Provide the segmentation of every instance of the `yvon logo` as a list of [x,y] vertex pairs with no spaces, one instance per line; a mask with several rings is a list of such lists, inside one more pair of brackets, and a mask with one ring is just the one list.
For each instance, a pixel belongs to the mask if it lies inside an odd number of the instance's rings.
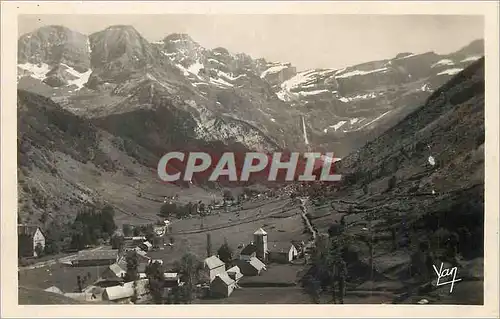
[[458,268],[457,267],[449,268],[444,268],[443,270],[443,264],[442,262],[439,271],[435,265],[433,265],[433,267],[435,272],[438,278],[436,283],[436,287],[443,286],[449,284],[451,284],[450,290],[450,294],[452,293],[454,286],[455,283],[460,281],[463,280],[459,278],[457,279]]

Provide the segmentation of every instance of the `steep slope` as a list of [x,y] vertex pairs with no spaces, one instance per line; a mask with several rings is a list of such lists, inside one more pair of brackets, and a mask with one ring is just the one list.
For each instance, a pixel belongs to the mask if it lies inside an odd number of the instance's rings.
[[456,52],[448,55],[440,55],[430,52],[420,54],[402,53],[392,59],[370,62],[338,70],[329,69],[303,71],[281,84],[276,94],[282,99],[291,103],[305,114],[311,134],[312,144],[332,149],[343,155],[358,147],[371,138],[378,135],[401,120],[423,102],[431,93],[457,73],[481,57],[484,51],[482,40],[478,40]]
[[[206,51],[185,35],[170,35],[161,44],[148,42],[131,26],[117,25],[91,35],[88,40],[91,71],[85,83],[76,88],[72,87],[58,75],[59,82],[50,80],[52,74],[61,73],[68,65],[59,64],[48,71],[38,69],[19,78],[18,87],[50,97],[72,112],[90,118],[95,118],[97,123],[108,123],[106,117],[128,116],[127,112],[141,112],[145,110],[157,109],[166,102],[183,112],[189,112],[180,121],[188,118],[197,123],[188,134],[208,142],[221,141],[228,145],[236,141],[242,143],[248,148],[262,150],[272,150],[287,144],[300,143],[298,126],[294,123],[288,130],[277,122],[291,123],[299,118],[287,112],[288,106],[276,97],[267,83],[254,75],[246,66],[254,67],[252,59],[242,54],[234,56],[222,48]],[[31,44],[24,41],[19,44],[24,48]],[[33,35],[29,34],[22,37],[32,39]],[[145,132],[145,134],[157,134],[160,132]],[[200,62],[202,57],[206,67]]]
[[[484,142],[485,135],[484,116],[484,57],[455,76],[432,94],[424,104],[398,124],[341,161],[338,168],[345,178],[342,187],[333,195],[332,212],[313,220],[314,226],[326,233],[342,214],[348,226],[347,233],[355,239],[352,244],[350,261],[354,266],[360,261],[366,265],[370,259],[370,243],[373,247],[374,257],[375,281],[386,280],[399,280],[416,283],[409,270],[430,271],[417,262],[428,252],[436,264],[453,262],[450,258],[455,236],[458,241],[458,263],[460,276],[465,281],[482,279],[482,272],[473,271],[468,267],[473,264],[472,259],[479,258],[478,264],[482,264],[484,219]],[[369,275],[356,274],[361,282],[370,280]],[[475,291],[470,294],[481,294],[483,291]],[[422,248],[421,243],[427,244],[428,248]]]
[[34,32],[23,35],[18,39],[18,80],[26,86],[30,86],[29,77],[33,78],[41,81],[50,87],[57,88],[64,86],[68,86],[72,89],[81,89],[87,81],[91,73],[90,66],[90,46],[88,37],[84,35],[61,26],[47,26],[39,29]]
[[116,218],[118,223],[129,221],[140,223],[155,221],[163,200],[163,196],[173,196],[182,190],[181,201],[189,201],[193,196],[198,200],[202,198],[213,198],[205,191],[195,186],[185,189],[175,185],[162,183],[157,176],[156,167],[158,159],[156,155],[126,138],[117,137],[97,127],[87,120],[74,115],[49,99],[29,92],[18,90],[18,183],[19,215],[22,221],[42,224],[54,218],[72,218],[82,206],[108,203],[116,208]]

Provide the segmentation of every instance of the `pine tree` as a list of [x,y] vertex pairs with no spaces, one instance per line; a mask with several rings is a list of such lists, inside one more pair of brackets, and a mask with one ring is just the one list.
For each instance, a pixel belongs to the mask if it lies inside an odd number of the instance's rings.
[[211,239],[211,235],[212,234],[208,233],[206,235],[206,247],[207,257],[208,257],[212,256],[212,252]]
[[161,264],[157,262],[151,264],[146,267],[146,275],[148,279],[149,284],[149,288],[154,304],[163,304],[163,293],[164,281],[163,272],[164,274],[163,268]]

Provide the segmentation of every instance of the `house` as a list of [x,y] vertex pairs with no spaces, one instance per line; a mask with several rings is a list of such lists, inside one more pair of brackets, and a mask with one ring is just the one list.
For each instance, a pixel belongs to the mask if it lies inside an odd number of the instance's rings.
[[175,287],[180,285],[180,275],[177,273],[171,273],[167,272],[165,273],[164,274],[164,286],[167,287]]
[[59,294],[64,294],[62,290],[55,286],[52,286],[44,290],[45,291],[54,293]]
[[298,252],[296,247],[292,243],[288,242],[269,242],[269,250],[268,255],[269,261],[280,263],[289,263],[293,260],[298,256]]
[[118,250],[105,250],[83,251],[79,251],[79,252],[75,260],[72,261],[73,266],[89,266],[108,265],[112,265],[118,261]]
[[246,276],[256,276],[260,274],[263,270],[266,270],[265,264],[256,257],[251,257],[249,261],[239,260],[238,259],[235,263],[238,267],[243,275]]
[[294,245],[297,251],[297,256],[295,257],[302,257],[304,255],[305,249],[305,245],[304,241],[297,241],[293,240],[292,243],[292,245]]
[[153,247],[153,245],[148,241],[146,241],[138,245],[139,248],[146,252],[151,250]]
[[253,242],[247,245],[241,250],[239,259],[247,261],[250,260],[251,257],[256,257],[257,247]]
[[23,257],[38,257],[39,250],[43,251],[45,248],[45,236],[41,230],[39,226],[22,224],[18,226],[18,256]]
[[124,237],[124,239],[123,250],[126,251],[134,250],[137,246],[141,245],[142,243],[146,241],[146,237],[142,236],[137,236],[133,237]]
[[118,303],[128,303],[132,298],[134,294],[134,291],[133,287],[117,286],[112,286],[114,287],[110,287],[106,288],[102,295],[102,299],[105,300],[112,301]]
[[148,255],[147,257],[147,253],[138,247],[135,247],[134,249],[126,251],[125,254],[127,256],[131,256],[134,254],[136,255],[138,263],[148,263],[152,260],[151,259]]
[[234,266],[227,270],[227,273],[231,279],[232,279],[237,283],[243,276],[243,274],[241,272],[241,271],[238,266]]
[[225,264],[219,258],[215,256],[207,257],[204,261],[204,271],[206,271],[207,272],[210,279],[210,282],[214,280],[216,276],[216,275],[220,274],[225,273]]
[[216,275],[213,281],[211,281],[210,288],[210,294],[214,297],[229,297],[233,291],[236,285],[236,282],[232,279],[231,279],[227,273],[224,273]]
[[142,299],[146,298],[149,293],[148,285],[149,281],[148,279],[142,279],[135,281],[135,288],[133,282],[128,282],[122,285],[107,287],[104,291],[102,295],[102,299],[111,301],[119,303],[126,303],[130,302],[135,293],[138,299]]
[[101,274],[101,278],[107,280],[120,280],[120,281],[125,277],[126,271],[126,267],[122,268],[118,263],[114,263],[114,264],[108,266]]

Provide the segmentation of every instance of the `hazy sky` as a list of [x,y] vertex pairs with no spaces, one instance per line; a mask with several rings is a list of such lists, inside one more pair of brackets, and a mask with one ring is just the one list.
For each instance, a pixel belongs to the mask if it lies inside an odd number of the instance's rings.
[[432,51],[439,53],[447,53],[455,51],[476,39],[483,38],[484,25],[482,16],[407,15],[240,15],[186,15],[182,14],[142,15],[78,15],[19,15],[19,35],[32,31],[44,25],[62,25],[85,34],[90,34],[116,24],[125,24],[134,26],[147,40],[156,41],[172,33],[186,33],[203,46],[208,48],[223,47],[234,53],[243,52],[249,54],[254,58],[263,57],[271,61],[290,62],[300,70],[312,68],[339,68],[372,60],[390,58],[401,52],[418,53]]

